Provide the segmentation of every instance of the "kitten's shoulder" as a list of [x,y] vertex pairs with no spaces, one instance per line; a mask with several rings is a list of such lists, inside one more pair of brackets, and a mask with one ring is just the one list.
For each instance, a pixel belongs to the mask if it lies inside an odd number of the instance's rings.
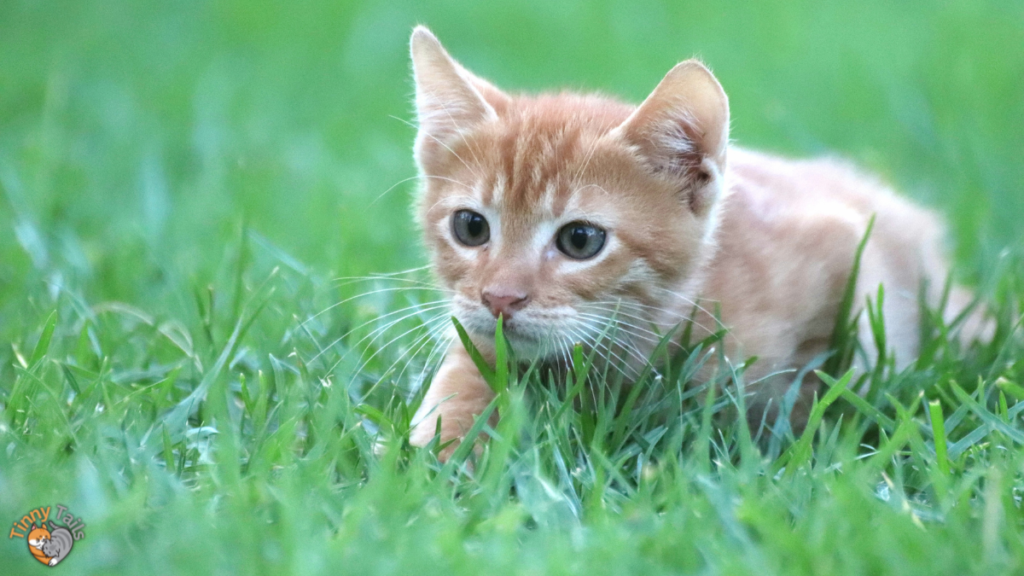
[[794,297],[796,287],[810,287],[809,298],[822,286],[842,286],[872,216],[876,220],[868,242],[867,273],[875,265],[894,271],[889,276],[900,275],[900,285],[912,291],[919,275],[945,277],[941,253],[942,228],[939,219],[930,211],[897,195],[888,185],[843,161],[830,158],[796,160],[730,147],[727,177],[728,190],[716,235],[717,250],[709,265],[708,288],[726,297],[737,290],[747,299],[747,286],[779,287],[774,297],[762,293],[763,298],[777,298],[776,306]]
[[861,234],[872,216],[876,217],[876,231],[891,233],[896,226],[904,231],[933,238],[940,235],[941,227],[937,218],[931,211],[900,196],[880,178],[858,168],[848,161],[833,157],[805,159],[792,159],[732,146],[729,153],[726,219],[741,220],[738,225],[758,223],[763,226],[794,228],[826,228],[838,233],[845,229],[854,234]]

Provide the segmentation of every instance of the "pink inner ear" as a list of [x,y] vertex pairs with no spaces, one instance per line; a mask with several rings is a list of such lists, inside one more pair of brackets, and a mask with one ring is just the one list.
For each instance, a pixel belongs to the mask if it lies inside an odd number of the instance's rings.
[[657,122],[648,137],[654,140],[651,152],[654,162],[662,161],[668,165],[669,169],[677,173],[681,176],[690,177],[692,172],[699,169],[706,154],[702,142],[701,135],[693,120],[685,115],[677,115]]

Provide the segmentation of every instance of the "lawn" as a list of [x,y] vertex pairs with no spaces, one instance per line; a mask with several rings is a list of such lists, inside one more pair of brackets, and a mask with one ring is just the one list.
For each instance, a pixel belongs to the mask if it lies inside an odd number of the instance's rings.
[[[1024,337],[1019,326],[1024,294],[1024,3],[991,0],[819,2],[468,2],[7,0],[0,2],[0,522],[16,522],[32,509],[60,504],[85,522],[84,535],[58,569],[67,574],[871,574],[992,574],[1024,572]],[[415,23],[427,24],[466,66],[508,90],[586,89],[640,101],[676,61],[698,54],[713,68],[729,94],[736,143],[789,155],[835,154],[851,158],[946,217],[958,280],[976,287],[998,328],[993,342],[961,347],[938,320],[923,324],[923,358],[903,372],[883,362],[867,375],[873,391],[864,399],[844,391],[849,374],[835,369],[816,412],[823,417],[801,437],[757,438],[742,423],[742,395],[730,388],[702,404],[685,384],[711,344],[675,357],[628,397],[614,395],[621,381],[581,360],[569,383],[536,371],[513,380],[501,397],[502,420],[472,468],[462,453],[446,465],[406,443],[410,416],[437,354],[413,306],[433,298],[392,274],[425,265],[409,209],[415,183],[408,35]],[[0,542],[0,574],[42,573],[19,536]],[[584,381],[593,394],[572,395]]]

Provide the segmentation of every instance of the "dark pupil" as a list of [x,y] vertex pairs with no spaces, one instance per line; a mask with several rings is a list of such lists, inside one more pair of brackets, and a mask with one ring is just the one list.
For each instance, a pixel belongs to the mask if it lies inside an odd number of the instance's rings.
[[468,215],[467,230],[471,237],[477,237],[481,235],[483,231],[484,221],[482,217],[476,214]]
[[571,244],[577,249],[582,250],[587,244],[590,235],[585,227],[576,227],[571,231],[570,240]]

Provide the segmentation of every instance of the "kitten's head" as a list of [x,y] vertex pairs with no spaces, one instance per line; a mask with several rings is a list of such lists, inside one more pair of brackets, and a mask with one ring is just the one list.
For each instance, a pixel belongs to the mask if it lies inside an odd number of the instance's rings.
[[630,318],[635,330],[657,319],[650,312],[662,308],[696,271],[708,249],[722,193],[728,137],[728,103],[716,78],[700,63],[691,59],[674,67],[639,108],[594,95],[563,94],[534,96],[509,95],[471,74],[451,58],[430,31],[420,27],[413,32],[411,44],[419,125],[414,154],[424,180],[416,212],[439,280],[452,292],[453,312],[480,346],[492,339],[499,313],[504,316],[505,333],[521,357],[544,358],[577,341],[593,341],[613,318]]
[[27,541],[30,547],[34,547],[38,549],[42,550],[43,546],[50,542],[51,532],[43,525],[38,527],[33,523],[30,531],[27,537]]

